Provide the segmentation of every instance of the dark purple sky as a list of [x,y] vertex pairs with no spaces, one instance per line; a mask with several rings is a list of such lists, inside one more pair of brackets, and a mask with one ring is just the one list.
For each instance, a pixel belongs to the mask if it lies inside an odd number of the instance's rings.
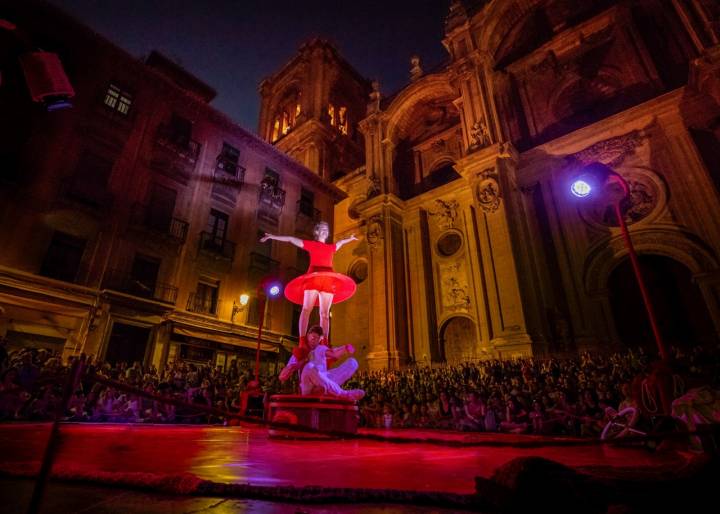
[[313,36],[322,36],[334,42],[344,57],[363,75],[371,79],[379,79],[384,94],[391,94],[408,82],[411,55],[417,53],[421,58],[423,68],[427,70],[441,62],[447,55],[441,43],[444,19],[448,11],[449,0],[197,0],[127,0],[116,2],[101,0],[50,0],[137,58],[156,49],[170,57],[218,91],[213,105],[250,130],[256,131],[259,106],[257,87],[261,80],[278,69],[292,57],[301,43]]

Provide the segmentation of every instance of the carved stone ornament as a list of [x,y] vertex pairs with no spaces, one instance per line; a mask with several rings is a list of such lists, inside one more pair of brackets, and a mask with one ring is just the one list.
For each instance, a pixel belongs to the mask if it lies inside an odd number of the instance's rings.
[[381,247],[384,238],[383,225],[383,220],[381,216],[377,215],[367,220],[366,229],[366,240],[371,250]]
[[453,228],[458,215],[459,203],[455,200],[445,201],[441,199],[437,199],[434,201],[436,208],[429,211],[429,214],[434,217],[439,228],[444,229],[448,229]]
[[618,167],[628,156],[633,154],[636,148],[642,146],[643,142],[648,137],[639,130],[634,130],[628,133],[610,138],[596,143],[580,151],[570,155],[571,158],[583,164],[588,164],[594,162],[600,162],[611,167]]
[[476,187],[476,194],[477,200],[483,210],[488,213],[493,213],[499,208],[500,200],[500,187],[494,175],[494,171],[492,168],[485,170],[479,174],[480,179]]
[[481,118],[474,123],[470,131],[470,149],[476,149],[485,148],[491,144],[490,134],[485,120]]
[[[666,201],[666,192],[664,183],[656,174],[645,171],[641,172],[636,171],[624,176],[630,191],[628,197],[621,202],[621,207],[625,215],[625,221],[628,225],[638,222],[659,209]],[[587,224],[604,227],[619,227],[615,214],[614,207],[603,202],[593,202],[586,205],[581,211],[581,216]]]
[[438,139],[431,144],[431,148],[433,152],[438,153],[442,153],[446,151],[447,144],[445,140],[443,139]]
[[366,196],[367,199],[374,197],[381,193],[381,185],[379,177],[373,174],[367,178],[368,182],[368,186]]
[[470,306],[470,297],[468,293],[468,284],[460,279],[463,274],[460,269],[461,267],[459,262],[446,267],[441,268],[441,277],[443,294],[442,295],[442,304],[445,309],[455,311],[461,310],[468,311]]

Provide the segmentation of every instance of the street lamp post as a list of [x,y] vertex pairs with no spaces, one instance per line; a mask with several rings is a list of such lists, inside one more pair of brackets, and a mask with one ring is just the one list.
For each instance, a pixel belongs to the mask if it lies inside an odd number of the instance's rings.
[[266,277],[260,281],[257,289],[258,305],[258,312],[259,316],[258,325],[256,356],[255,369],[255,380],[259,385],[260,352],[262,333],[268,298],[272,299],[278,296],[281,292],[281,287],[278,281],[275,277]]
[[[634,248],[625,219],[621,203],[630,193],[629,185],[623,177],[605,165],[598,163],[594,163],[585,168],[585,173],[576,179],[571,186],[572,195],[581,198],[591,195],[597,184],[605,188],[606,195],[610,189],[609,196],[612,202],[615,215],[619,224],[623,238],[640,291],[658,350],[663,361],[667,361],[669,357],[658,326],[656,317],[649,294],[644,281],[637,255]],[[615,185],[614,190],[610,190]]]
[[264,320],[266,312],[267,299],[265,295],[258,290],[258,309],[259,315],[257,341],[256,357],[255,368],[255,380],[259,385],[260,350],[262,332]]

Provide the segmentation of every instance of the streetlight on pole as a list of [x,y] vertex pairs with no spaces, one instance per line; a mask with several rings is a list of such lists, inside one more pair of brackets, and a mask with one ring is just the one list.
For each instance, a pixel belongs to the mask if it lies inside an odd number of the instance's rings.
[[258,316],[259,314],[258,326],[257,343],[255,369],[255,380],[259,385],[260,351],[262,332],[268,299],[272,300],[279,296],[282,291],[282,287],[279,280],[273,276],[265,276],[260,282],[257,289],[258,305]]
[[668,361],[668,354],[660,333],[652,303],[642,275],[641,268],[625,220],[621,202],[629,196],[630,190],[628,183],[623,177],[609,167],[599,163],[592,163],[584,168],[582,173],[574,179],[570,187],[571,193],[578,198],[586,198],[592,196],[596,190],[607,197],[611,201],[635,275],[659,353],[663,361]]

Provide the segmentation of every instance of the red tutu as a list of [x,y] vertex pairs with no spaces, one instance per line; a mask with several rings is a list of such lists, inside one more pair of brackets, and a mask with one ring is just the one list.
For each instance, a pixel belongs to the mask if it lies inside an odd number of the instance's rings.
[[[357,286],[355,282],[349,277],[343,274],[331,271],[318,271],[307,273],[297,277],[288,283],[285,288],[285,297],[290,301],[296,304],[302,305],[304,297],[304,290],[316,290],[322,292],[334,293],[332,304],[341,302],[349,298],[355,293]],[[319,301],[316,301],[315,307],[319,305]]]

